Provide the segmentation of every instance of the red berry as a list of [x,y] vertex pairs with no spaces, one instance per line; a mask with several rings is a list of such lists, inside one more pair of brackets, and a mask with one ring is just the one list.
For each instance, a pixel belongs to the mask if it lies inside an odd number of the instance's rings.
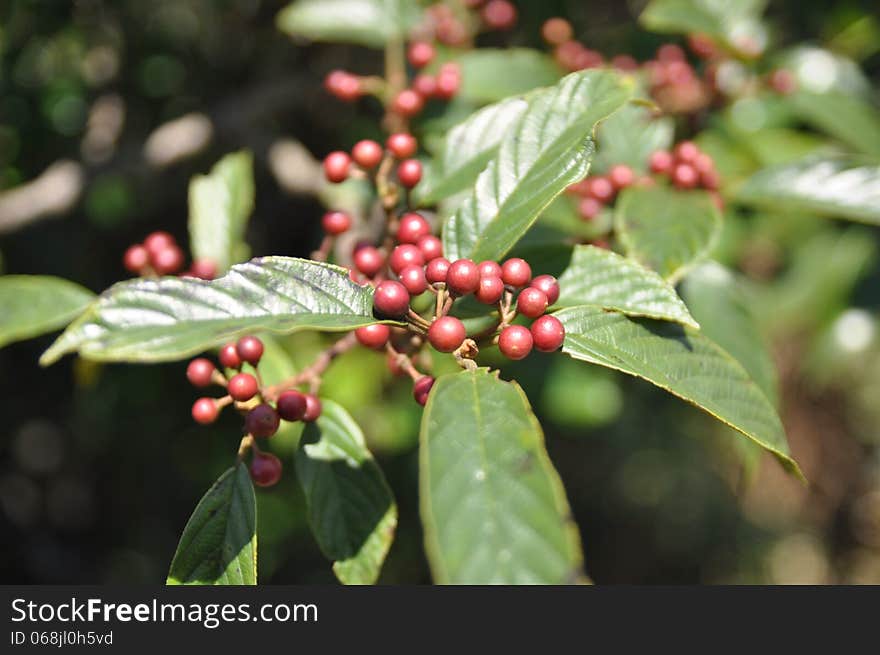
[[244,336],[237,341],[236,346],[236,351],[240,359],[256,367],[258,364],[264,352],[264,346],[262,342],[259,338],[252,336]]
[[699,173],[700,183],[702,187],[708,190],[715,191],[720,187],[720,176],[713,168]]
[[436,54],[435,49],[430,43],[424,42],[412,42],[407,51],[407,58],[410,64],[416,68],[422,68],[432,61]]
[[461,73],[456,64],[445,64],[436,78],[436,84],[435,95],[439,98],[446,100],[453,98],[458,92],[461,82]]
[[242,366],[242,361],[239,355],[235,344],[226,344],[220,349],[218,358],[222,366],[233,369],[238,369]]
[[770,74],[769,81],[770,87],[776,92],[783,95],[788,95],[796,91],[798,86],[797,79],[791,71],[784,69],[777,69]]
[[420,238],[416,243],[417,246],[422,253],[426,262],[429,262],[442,256],[443,252],[442,241],[437,237],[433,235],[427,235]]
[[350,229],[352,222],[350,215],[341,211],[331,211],[324,214],[322,218],[322,227],[326,234],[335,236],[343,233]]
[[512,360],[519,360],[525,358],[531,350],[533,345],[533,338],[529,329],[519,325],[512,325],[504,328],[501,332],[499,336],[498,346],[502,354]]
[[155,257],[158,253],[167,248],[172,246],[176,246],[176,242],[173,236],[167,232],[163,231],[157,231],[148,235],[144,240],[143,245],[149,253],[151,257]]
[[409,309],[410,295],[404,286],[399,282],[386,280],[379,283],[376,288],[374,298],[374,308],[377,313],[384,317],[393,318],[399,318],[405,315]]
[[334,70],[327,75],[324,82],[325,89],[340,100],[348,102],[353,102],[363,94],[358,76],[339,70]]
[[396,235],[399,243],[406,244],[415,244],[424,236],[430,235],[431,231],[430,225],[420,214],[413,212],[406,212],[400,219]]
[[591,220],[600,214],[604,205],[597,200],[591,197],[583,197],[578,204],[578,209],[579,213],[584,220]]
[[403,89],[394,99],[392,105],[393,111],[405,117],[412,117],[421,112],[424,106],[424,99],[415,91],[411,89]]
[[685,61],[685,54],[682,48],[675,44],[664,44],[658,48],[656,55],[658,60],[662,62],[666,62]]
[[163,275],[175,273],[181,270],[184,262],[185,256],[182,250],[176,245],[171,245],[163,249],[152,255],[151,260],[152,265],[157,274]]
[[258,384],[256,379],[251,375],[247,373],[240,373],[235,375],[228,381],[227,388],[228,393],[234,400],[242,402],[248,401],[256,395],[258,390]]
[[629,166],[623,165],[615,165],[608,171],[608,178],[615,190],[619,190],[632,185],[635,180],[635,173]]
[[671,170],[674,163],[674,157],[669,151],[663,150],[659,150],[652,153],[649,161],[649,165],[652,172],[659,173],[668,174]]
[[386,146],[397,159],[405,159],[412,156],[416,153],[418,145],[416,139],[412,135],[404,133],[396,133],[389,136],[386,142]]
[[490,29],[499,30],[506,30],[510,29],[515,25],[517,17],[517,9],[507,0],[490,0],[483,8],[481,14],[484,21]]
[[307,408],[302,420],[306,422],[314,422],[319,418],[322,412],[322,405],[318,397],[312,394],[306,394],[305,396]]
[[416,186],[421,179],[422,173],[422,166],[421,162],[415,159],[406,159],[399,164],[397,170],[397,176],[401,184],[407,188],[412,188]]
[[496,277],[500,278],[502,274],[502,270],[500,265],[497,262],[489,260],[485,260],[478,265],[479,273],[481,277]]
[[459,319],[448,316],[443,316],[436,319],[431,325],[427,333],[428,340],[434,348],[441,352],[445,352],[449,353],[454,351],[462,344],[466,337],[466,331],[464,325]]
[[281,393],[278,397],[276,404],[277,411],[281,419],[292,422],[301,420],[305,414],[307,409],[307,404],[306,395],[297,390],[290,390]]
[[212,381],[213,374],[216,369],[214,363],[205,358],[198,358],[191,361],[188,365],[186,373],[187,378],[192,385],[196,387],[206,387],[210,385]]
[[418,295],[424,292],[427,288],[427,282],[423,266],[406,266],[399,274],[400,281],[412,296]]
[[394,273],[399,275],[402,270],[409,266],[421,266],[425,264],[424,256],[421,251],[417,246],[410,244],[402,244],[395,247],[391,254],[389,262],[391,268]]
[[[390,329],[387,325],[381,324],[373,324],[356,329],[355,334],[356,338],[360,344],[368,348],[378,350],[384,348],[390,337]],[[280,399],[279,401],[279,412],[280,410]]]
[[192,276],[198,278],[205,280],[211,280],[216,278],[218,272],[216,264],[212,260],[206,259],[197,259],[192,262],[190,269]]
[[529,264],[524,260],[520,258],[512,258],[505,261],[502,265],[502,279],[504,283],[513,287],[518,288],[526,286],[530,281],[532,273]]
[[672,172],[672,181],[675,186],[682,189],[688,189],[696,187],[699,181],[699,175],[694,167],[689,164],[681,163],[675,166]]
[[323,161],[323,165],[325,176],[330,182],[339,183],[347,179],[349,174],[349,170],[351,165],[351,158],[347,153],[340,151],[335,151],[328,154]]
[[426,278],[428,282],[432,284],[441,283],[445,283],[447,278],[449,268],[451,264],[448,260],[442,257],[440,257],[430,260],[426,267]]
[[600,52],[590,49],[584,48],[577,52],[575,60],[575,70],[581,70],[593,68],[598,68],[604,66],[604,58]]
[[712,38],[705,34],[690,34],[688,37],[688,45],[692,52],[698,57],[702,59],[709,59],[715,56],[718,51]]
[[479,286],[480,278],[480,272],[478,267],[472,260],[466,259],[459,259],[451,264],[447,272],[446,281],[447,288],[452,292],[459,295],[466,295],[475,292]]
[[251,477],[255,485],[262,487],[269,487],[274,485],[279,481],[282,471],[282,463],[276,456],[270,453],[260,452],[255,451],[249,468]]
[[532,323],[530,330],[533,340],[535,348],[542,352],[553,352],[563,345],[565,330],[561,322],[555,317],[551,315],[546,315],[539,318]]
[[539,289],[534,287],[527,287],[521,291],[517,299],[517,311],[524,316],[531,318],[535,318],[543,314],[549,304],[548,299],[545,293]]
[[495,304],[500,300],[504,292],[504,284],[501,278],[496,276],[481,276],[479,286],[474,295],[478,301],[485,304]]
[[206,397],[197,399],[192,407],[192,418],[198,423],[205,425],[211,424],[216,420],[219,413],[219,409],[215,399]]
[[382,146],[374,140],[361,140],[355,144],[351,152],[354,162],[365,169],[371,169],[375,167],[380,163],[384,153]]
[[629,55],[615,55],[611,61],[611,66],[619,70],[627,72],[639,70],[639,65],[636,59]]
[[700,153],[699,149],[696,144],[691,141],[683,141],[676,146],[673,152],[676,159],[681,163],[694,163],[696,160]]
[[557,279],[550,275],[544,275],[536,276],[531,282],[530,286],[541,290],[546,296],[549,305],[553,305],[558,299],[560,292],[560,288]]
[[427,401],[429,393],[435,381],[434,377],[428,376],[423,376],[414,382],[413,393],[414,398],[419,405],[424,406]]
[[274,435],[278,430],[280,423],[280,417],[276,410],[268,404],[263,403],[258,405],[249,411],[245,418],[245,430],[256,438],[265,438]]
[[370,245],[363,245],[356,248],[353,254],[353,262],[357,270],[368,277],[372,277],[378,273],[384,264],[384,256],[378,249]]
[[431,98],[437,93],[437,80],[434,76],[422,73],[415,77],[412,82],[412,87],[414,91],[424,98]]
[[543,38],[549,45],[560,45],[565,42],[570,41],[573,37],[573,30],[571,24],[563,18],[558,17],[554,17],[549,19],[542,25],[541,32]]
[[568,70],[573,71],[578,69],[578,65],[585,49],[582,44],[574,40],[570,40],[561,44],[555,48],[554,55],[559,65]]
[[124,267],[129,271],[133,273],[138,274],[149,264],[149,253],[145,247],[139,244],[130,246],[124,253],[123,262]]
[[606,177],[602,176],[589,177],[590,181],[588,192],[589,196],[602,203],[605,204],[612,200],[615,194],[615,188],[611,181]]

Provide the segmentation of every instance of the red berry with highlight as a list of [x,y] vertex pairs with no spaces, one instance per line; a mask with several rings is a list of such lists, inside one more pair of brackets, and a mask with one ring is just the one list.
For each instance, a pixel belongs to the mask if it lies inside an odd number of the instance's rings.
[[258,384],[256,379],[251,375],[247,373],[240,373],[235,375],[228,381],[227,388],[228,393],[234,400],[242,402],[248,401],[256,395],[258,390]]
[[655,173],[660,173],[667,174],[671,171],[674,164],[674,157],[669,151],[663,150],[659,150],[652,153],[649,162],[650,170]]
[[573,37],[573,29],[570,23],[566,19],[558,17],[554,17],[549,19],[542,25],[541,34],[544,40],[551,45],[560,45],[565,42],[570,41]]
[[600,214],[604,206],[602,203],[591,197],[583,197],[578,204],[578,212],[583,219],[587,221],[594,219]]
[[512,258],[505,261],[502,265],[502,279],[504,283],[513,287],[518,288],[526,286],[531,279],[531,268],[527,262],[520,258]]
[[475,297],[479,302],[490,305],[499,302],[503,295],[505,289],[503,281],[500,277],[492,276],[481,276],[479,286],[475,293]]
[[365,169],[370,169],[374,168],[381,162],[384,152],[382,146],[374,140],[360,140],[352,149],[352,158],[356,164]]
[[602,176],[598,176],[590,178],[590,183],[588,189],[588,195],[601,203],[605,204],[612,200],[615,194],[615,188],[611,181],[606,177]]
[[422,96],[413,89],[404,89],[393,99],[392,108],[396,113],[406,117],[412,117],[421,112],[424,106],[424,100]]
[[509,30],[516,24],[517,16],[517,11],[515,6],[507,0],[490,0],[483,8],[481,14],[486,25],[490,28],[496,30]]
[[324,214],[322,218],[322,227],[326,234],[334,236],[344,233],[350,229],[352,222],[351,216],[345,212],[339,211],[332,211]]
[[302,420],[307,410],[307,405],[306,394],[296,390],[288,390],[280,394],[277,399],[276,406],[277,411],[281,419],[291,422]]
[[154,269],[159,275],[165,275],[175,273],[181,270],[184,263],[185,256],[182,250],[176,245],[172,245],[163,249],[152,255],[151,262]]
[[445,352],[449,353],[454,351],[462,344],[466,337],[466,331],[462,322],[458,318],[447,316],[443,316],[436,319],[431,325],[428,331],[428,340],[434,348],[441,352]]
[[425,66],[434,59],[436,52],[434,47],[430,43],[424,42],[412,42],[407,51],[407,58],[410,64],[416,68],[421,68]]
[[384,255],[376,247],[369,245],[364,245],[357,248],[353,254],[353,262],[357,270],[368,277],[373,277],[379,272],[384,264]]
[[399,164],[397,170],[397,176],[401,184],[407,188],[413,188],[418,184],[422,176],[422,166],[421,162],[415,159],[406,159]]
[[450,65],[445,65],[436,77],[434,94],[439,98],[446,100],[450,100],[458,93],[461,83],[461,74],[457,67],[447,67]]
[[497,262],[489,260],[485,260],[478,265],[479,273],[481,277],[496,277],[500,278],[502,275],[502,271],[501,267]]
[[442,256],[443,252],[442,241],[437,237],[433,235],[427,235],[420,238],[416,243],[417,246],[422,253],[426,262],[429,262]]
[[226,344],[220,349],[218,358],[222,366],[233,369],[238,369],[242,366],[242,361],[239,355],[235,344]]
[[529,329],[519,325],[512,325],[504,328],[500,333],[498,343],[499,349],[503,355],[512,360],[520,360],[526,357],[533,347],[533,338]]
[[541,290],[546,296],[549,305],[553,305],[558,299],[560,292],[560,288],[557,279],[550,275],[544,275],[536,276],[531,282],[530,286]]
[[546,294],[541,290],[534,287],[527,287],[521,291],[517,299],[517,311],[524,316],[531,318],[535,318],[543,314],[549,304]]
[[197,259],[192,262],[190,269],[192,276],[204,280],[211,280],[216,278],[218,273],[217,266],[211,259]]
[[532,323],[530,330],[535,348],[542,352],[551,352],[555,351],[562,346],[564,340],[565,332],[564,325],[554,316],[546,315],[539,318]]
[[413,393],[414,398],[419,405],[424,406],[427,402],[429,393],[435,381],[434,377],[428,376],[423,376],[414,382]]
[[387,343],[390,337],[390,329],[387,325],[381,324],[375,324],[362,327],[355,330],[355,336],[359,343],[368,348],[376,350],[382,349]]
[[389,262],[392,271],[399,275],[402,270],[409,266],[421,266],[425,264],[424,256],[419,248],[412,244],[402,244],[395,247],[391,254]]
[[147,236],[142,244],[147,250],[151,257],[155,257],[158,253],[167,248],[172,246],[176,246],[176,242],[173,236],[167,232],[163,231],[155,231]]
[[374,309],[381,316],[391,318],[399,318],[405,315],[409,309],[410,295],[404,286],[399,282],[389,280],[385,280],[377,285],[374,297]]
[[608,178],[615,190],[620,190],[632,185],[635,181],[635,172],[628,166],[622,164],[611,167],[608,173]]
[[251,477],[255,485],[262,487],[269,487],[275,485],[280,479],[282,472],[282,463],[276,456],[270,453],[262,452],[254,452],[254,453],[249,469]]
[[305,422],[314,422],[319,418],[322,412],[322,404],[318,397],[313,394],[305,394],[306,404],[306,411],[302,419]]
[[399,243],[406,244],[416,244],[423,237],[430,235],[431,231],[430,224],[420,214],[413,212],[406,212],[400,219],[396,235]]
[[326,178],[331,182],[336,183],[342,182],[348,178],[351,164],[351,158],[347,153],[340,151],[334,151],[327,155],[323,162],[323,167]]
[[416,139],[412,135],[405,133],[396,133],[389,136],[386,142],[386,146],[396,159],[405,159],[411,157],[416,153],[418,145]]
[[446,280],[447,288],[452,292],[459,295],[466,295],[475,292],[479,286],[480,278],[480,272],[478,267],[472,260],[466,259],[459,259],[451,264],[447,273]]
[[245,418],[245,429],[256,438],[265,438],[274,435],[278,430],[280,423],[280,417],[276,410],[270,405],[263,403],[255,407],[248,412]]
[[700,154],[699,149],[696,144],[691,141],[683,141],[676,146],[673,152],[674,156],[679,162],[686,163],[694,163]]
[[192,416],[195,421],[200,424],[207,425],[213,423],[217,418],[219,414],[219,409],[217,405],[216,400],[212,398],[205,397],[197,399],[192,407]]
[[412,81],[412,86],[413,90],[425,99],[433,97],[437,91],[437,80],[434,76],[422,73],[416,76]]
[[421,294],[427,289],[427,280],[425,276],[425,269],[421,266],[407,266],[400,272],[399,277],[400,281],[411,295],[414,296]]
[[429,283],[433,284],[446,282],[448,271],[451,265],[449,261],[441,256],[430,261],[429,262],[426,267],[426,278]]
[[236,352],[241,360],[250,364],[253,366],[257,366],[264,352],[264,346],[262,342],[259,338],[252,336],[246,336],[239,339],[236,344]]
[[324,86],[326,90],[340,100],[347,102],[352,102],[358,99],[362,94],[359,77],[355,75],[341,70],[333,70],[325,77]]
[[123,258],[123,264],[127,271],[137,274],[140,273],[149,263],[150,258],[149,253],[145,247],[141,245],[131,245],[125,252]]
[[699,175],[694,167],[689,164],[681,163],[675,166],[672,172],[671,178],[674,185],[679,188],[684,189],[690,189],[696,187],[699,182]]
[[209,386],[212,382],[213,373],[216,369],[215,365],[209,360],[205,358],[198,358],[191,361],[188,365],[186,373],[187,378],[193,386],[202,388]]

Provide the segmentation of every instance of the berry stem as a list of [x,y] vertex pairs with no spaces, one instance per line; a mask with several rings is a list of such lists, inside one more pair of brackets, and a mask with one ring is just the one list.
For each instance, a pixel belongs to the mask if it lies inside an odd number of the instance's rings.
[[396,351],[389,342],[386,346],[386,350],[389,355],[394,358],[399,367],[410,376],[413,382],[424,376],[415,367],[411,358],[407,354]]
[[254,438],[251,434],[247,434],[241,439],[237,454],[237,462],[239,463],[243,461],[249,450],[253,448],[257,449]]
[[334,242],[334,237],[330,235],[325,235],[320,243],[319,248],[313,251],[310,256],[313,260],[324,262],[326,262]]
[[391,110],[395,98],[406,86],[407,81],[405,51],[405,44],[401,39],[395,38],[388,41],[385,48],[385,78],[386,82],[385,95],[385,127],[390,132],[406,131],[407,125],[406,118]]
[[354,332],[351,332],[320,353],[313,362],[299,373],[274,385],[264,388],[262,395],[267,402],[275,401],[281,392],[307,383],[311,383],[315,380],[320,380],[321,375],[325,372],[335,358],[351,349],[358,343]]

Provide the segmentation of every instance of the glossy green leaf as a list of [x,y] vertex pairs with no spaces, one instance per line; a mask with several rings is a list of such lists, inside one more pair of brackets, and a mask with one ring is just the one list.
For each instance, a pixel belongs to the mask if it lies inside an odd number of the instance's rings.
[[358,44],[381,49],[389,41],[404,38],[410,28],[418,22],[420,13],[417,4],[407,0],[297,0],[279,12],[275,21],[279,29],[291,36],[318,41]]
[[530,98],[528,107],[521,120],[502,142],[498,152],[478,178],[475,188],[445,225],[443,233],[444,251],[448,258],[499,259],[509,251],[535,221],[543,210],[568,186],[586,176],[593,150],[592,133],[597,123],[621,107],[631,94],[632,82],[625,77],[608,70],[591,70],[569,75],[556,86],[538,93]]
[[701,331],[737,360],[775,406],[778,399],[776,370],[766,340],[760,331],[748,297],[740,280],[729,270],[714,262],[706,262],[689,273],[683,282],[682,291],[690,310],[700,322]]
[[444,141],[442,156],[435,159],[429,175],[414,189],[416,200],[421,205],[431,204],[474,185],[478,175],[495,155],[501,142],[522,116],[528,105],[526,99],[514,97],[481,109],[450,130]]
[[672,145],[674,137],[674,120],[670,117],[653,117],[649,108],[629,103],[600,124],[597,130],[597,149],[593,166],[597,172],[605,172],[614,165],[625,164],[639,172],[647,172],[650,155],[656,150],[667,149]]
[[345,410],[333,401],[323,400],[323,411],[316,423],[308,426],[296,456],[297,475],[305,493],[310,525],[321,549],[328,558],[334,560],[333,569],[340,581],[346,584],[374,584],[393,538],[397,522],[397,509],[389,487],[381,471],[368,450],[361,430]]
[[462,71],[462,82],[458,97],[464,100],[479,103],[490,103],[531,91],[537,88],[556,84],[562,76],[563,72],[549,55],[534,49],[520,48],[500,49],[480,48],[469,51],[456,59]]
[[287,334],[302,329],[344,331],[375,322],[372,312],[372,289],[352,282],[345,268],[303,259],[276,256],[260,258],[234,266],[227,275],[212,281],[184,278],[137,279],[116,284],[101,295],[80,318],[75,321],[43,355],[40,361],[44,365],[50,364],[66,353],[77,351],[85,357],[97,360],[147,362],[176,360],[198,353],[247,333],[262,330]]
[[783,426],[771,402],[738,361],[699,331],[669,322],[632,318],[594,306],[586,305],[564,309],[554,314],[565,325],[566,333],[563,351],[576,359],[603,366],[644,379],[702,409],[776,455],[786,469],[802,477],[798,466],[790,457]]
[[168,585],[257,585],[257,568],[256,503],[253,486],[246,465],[242,463],[226,471],[212,486],[200,501],[186,525],[173,559],[167,581]]
[[38,336],[63,327],[81,313],[95,297],[92,292],[72,282],[60,278],[47,276],[13,275],[0,276],[0,347],[13,342]]
[[619,311],[631,316],[640,316],[677,322],[694,327],[700,327],[672,286],[655,272],[615,253],[595,246],[575,246],[568,268],[559,279],[560,293],[556,306],[565,307],[589,304]]
[[420,503],[428,558],[436,584],[559,584],[576,582],[581,576],[582,559],[577,529],[573,522],[561,483],[545,449],[543,433],[519,385],[503,381],[485,368],[440,377],[435,384],[423,414],[420,441]]
[[194,259],[206,259],[214,262],[219,273],[224,273],[231,265],[248,258],[248,248],[244,240],[246,227],[254,205],[253,157],[247,150],[225,156],[213,167],[209,175],[197,175],[191,180],[189,188],[189,229],[191,250]]
[[767,0],[651,0],[638,19],[645,28],[657,32],[682,34],[701,33],[712,37],[730,49],[748,54],[760,53],[766,48],[768,36],[766,28],[761,21],[761,15]]
[[624,191],[615,202],[615,230],[628,256],[659,272],[665,278],[676,281],[691,267],[709,254],[719,238],[722,224],[721,214],[708,193],[700,191],[680,191],[667,187],[630,188]]
[[855,96],[837,92],[819,94],[802,91],[789,96],[788,100],[797,117],[820,131],[837,139],[859,152],[880,157],[880,112],[867,101]]
[[812,157],[799,162],[771,167],[757,172],[738,190],[737,198],[740,202],[776,209],[799,210],[875,224],[880,224],[880,165],[865,164],[854,158],[836,157],[818,158]]

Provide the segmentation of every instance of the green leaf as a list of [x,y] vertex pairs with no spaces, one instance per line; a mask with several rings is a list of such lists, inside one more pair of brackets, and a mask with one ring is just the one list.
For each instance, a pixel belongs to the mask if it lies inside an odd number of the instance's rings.
[[768,38],[767,31],[760,18],[767,0],[651,0],[638,19],[646,29],[657,32],[683,34],[700,33],[710,36],[726,47],[745,54],[758,54],[766,48]]
[[522,116],[528,105],[526,99],[514,97],[481,109],[450,130],[444,141],[442,156],[436,159],[430,173],[415,189],[417,202],[422,205],[432,204],[465,189],[473,186],[477,177],[496,153],[502,140]]
[[670,117],[653,117],[651,111],[646,107],[633,104],[627,104],[599,125],[597,132],[597,151],[594,162],[594,168],[599,172],[604,172],[617,164],[625,164],[639,172],[647,172],[650,155],[656,150],[667,149],[672,145],[674,136],[674,120]]
[[213,167],[209,175],[196,175],[191,181],[189,187],[189,229],[191,249],[194,259],[207,259],[215,264],[219,273],[225,272],[231,265],[247,258],[249,249],[244,241],[246,227],[254,205],[253,157],[249,151],[241,151],[226,156]]
[[38,336],[62,327],[80,314],[95,297],[92,292],[72,282],[60,278],[47,276],[13,275],[0,276],[0,347],[13,342]]
[[706,336],[695,330],[668,322],[632,318],[594,306],[585,305],[561,310],[553,314],[564,324],[566,332],[563,351],[576,359],[603,366],[644,379],[702,409],[744,435],[775,455],[786,469],[802,478],[800,469],[790,456],[782,424],[771,402],[736,360]]
[[296,0],[278,13],[276,23],[279,29],[291,36],[305,38],[309,40],[357,44],[381,49],[389,41],[403,39],[411,27],[418,22],[420,14],[417,4],[407,0]]
[[186,525],[173,559],[166,583],[170,585],[257,585],[257,570],[256,503],[253,486],[246,465],[241,463],[226,471],[212,486],[200,501]]
[[581,577],[582,559],[577,528],[573,522],[561,483],[545,449],[542,430],[518,384],[500,380],[485,368],[440,377],[435,384],[423,414],[420,437],[420,503],[428,558],[436,584],[559,584],[575,582]]
[[839,92],[845,94],[868,97],[871,89],[870,82],[854,61],[829,50],[809,45],[799,45],[783,52],[774,59],[778,67],[787,69],[794,74],[799,88],[814,93]]
[[655,272],[617,254],[594,246],[575,246],[569,266],[559,279],[560,296],[556,304],[559,308],[588,304],[619,311],[630,316],[639,316],[678,322],[695,328],[699,326],[675,291],[673,287]]
[[766,341],[759,328],[751,307],[751,303],[741,282],[731,271],[715,262],[706,262],[690,272],[683,282],[683,293],[692,312],[700,322],[701,331],[725,350],[739,362],[772,403],[776,406],[778,399],[776,370]]
[[672,281],[678,280],[689,268],[709,254],[716,244],[721,232],[722,221],[720,213],[709,194],[701,191],[680,191],[660,186],[645,188],[631,188],[624,191],[617,200],[615,207],[615,229],[628,257],[632,258],[659,272],[662,276]]
[[533,49],[521,48],[500,49],[480,48],[469,51],[456,59],[462,71],[462,82],[458,97],[464,100],[479,103],[492,103],[515,95],[524,94],[536,88],[557,84],[563,72],[549,55]]
[[619,108],[630,96],[633,84],[628,78],[607,70],[591,70],[568,75],[556,86],[531,96],[528,108],[517,126],[502,142],[498,152],[478,178],[474,189],[446,224],[443,231],[444,251],[449,259],[468,257],[477,260],[498,260],[509,251],[549,204],[568,186],[586,176],[593,150],[592,133],[597,123]]
[[795,163],[779,165],[758,171],[738,189],[737,200],[743,203],[784,210],[799,210],[875,224],[880,224],[880,166],[863,164],[857,158],[833,157],[820,158],[812,157]]
[[80,318],[75,321],[41,357],[42,365],[51,364],[66,353],[76,351],[86,358],[109,361],[155,362],[182,359],[251,332],[262,330],[285,334],[304,329],[344,331],[376,322],[372,312],[372,288],[354,283],[345,268],[303,259],[275,256],[255,259],[235,266],[223,277],[210,281],[187,278],[168,277],[155,280],[139,279],[116,284],[101,295]]
[[788,97],[788,101],[798,118],[824,133],[836,138],[857,151],[875,156],[880,156],[880,113],[867,101],[855,96],[837,92],[819,94],[801,91]]
[[307,427],[296,455],[296,470],[306,497],[309,522],[320,547],[326,556],[334,561],[333,570],[343,584],[374,584],[393,538],[397,522],[397,509],[389,487],[381,471],[368,450],[361,430],[344,409],[332,401],[322,399],[323,411],[317,422]]

